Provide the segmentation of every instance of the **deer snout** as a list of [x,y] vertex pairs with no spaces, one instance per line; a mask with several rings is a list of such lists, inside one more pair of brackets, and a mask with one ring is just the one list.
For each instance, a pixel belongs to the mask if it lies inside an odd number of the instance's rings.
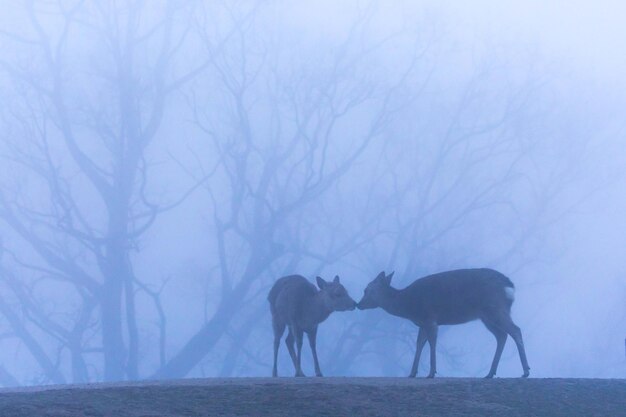
[[363,310],[375,308],[376,306],[370,299],[364,296],[356,305],[356,306],[359,310]]
[[345,300],[342,310],[345,311],[352,311],[356,309],[357,304],[351,297],[347,297],[349,298]]

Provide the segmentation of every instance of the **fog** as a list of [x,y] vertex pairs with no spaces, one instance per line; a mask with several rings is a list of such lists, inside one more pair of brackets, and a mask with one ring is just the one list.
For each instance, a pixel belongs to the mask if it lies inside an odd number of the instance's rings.
[[[517,288],[511,316],[523,331],[532,377],[582,377],[621,378],[625,377],[626,283],[625,238],[626,134],[623,113],[626,98],[623,6],[622,2],[370,1],[156,1],[0,0],[0,382],[3,386],[160,378],[271,375],[273,335],[267,293],[278,277],[291,274],[331,279],[337,274],[354,300],[380,271],[395,271],[393,285],[400,288],[425,275],[458,268],[489,267],[508,275]],[[416,325],[378,310],[333,313],[320,327],[317,348],[326,376],[407,376],[415,350]],[[485,376],[496,346],[494,338],[479,321],[439,329],[439,376]],[[515,344],[508,340],[497,375],[518,377],[521,372]],[[294,375],[287,350],[280,347],[279,375]],[[314,373],[307,345],[303,357],[304,373]],[[418,374],[427,374],[427,360],[423,357]]]

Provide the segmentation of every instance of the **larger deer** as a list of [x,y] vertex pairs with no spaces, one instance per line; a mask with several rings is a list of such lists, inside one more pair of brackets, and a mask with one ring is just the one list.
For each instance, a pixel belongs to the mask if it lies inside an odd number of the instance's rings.
[[[301,355],[303,339],[303,332],[307,334],[313,357],[316,376],[322,377],[316,350],[316,342],[318,325],[325,320],[333,311],[340,311],[355,310],[356,302],[349,296],[346,290],[340,282],[340,278],[336,276],[332,282],[328,282],[320,277],[316,279],[319,290],[304,277],[297,275],[292,275],[278,279],[271,289],[268,295],[272,317],[274,336],[274,350],[273,377],[277,377],[277,359],[280,342],[286,327],[290,330],[285,341],[295,368],[295,377],[305,376],[301,368]],[[294,341],[296,345],[297,352],[294,348]]]
[[419,327],[415,357],[409,377],[416,377],[421,352],[426,342],[430,344],[430,371],[427,378],[433,378],[436,373],[436,346],[438,325],[460,324],[479,319],[496,338],[497,346],[490,370],[485,378],[491,378],[495,375],[508,334],[516,343],[523,369],[523,377],[528,377],[529,369],[520,328],[513,323],[510,313],[514,297],[514,286],[510,279],[495,270],[487,269],[462,269],[430,275],[417,280],[402,290],[390,286],[393,273],[386,275],[383,271],[368,285],[361,300],[358,304],[358,309],[370,309],[380,307],[390,314],[408,319]]

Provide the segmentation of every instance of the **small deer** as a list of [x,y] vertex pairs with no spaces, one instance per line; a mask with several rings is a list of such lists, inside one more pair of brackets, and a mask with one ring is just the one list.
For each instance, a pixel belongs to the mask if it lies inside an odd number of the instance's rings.
[[[319,290],[303,276],[293,275],[278,279],[271,289],[268,295],[272,317],[274,336],[274,350],[273,377],[277,377],[277,360],[279,345],[286,326],[290,329],[285,341],[295,368],[295,377],[301,377],[305,376],[301,368],[301,354],[303,339],[303,333],[306,331],[313,356],[316,376],[322,377],[316,350],[316,340],[318,325],[325,320],[333,311],[340,311],[355,310],[356,302],[349,296],[337,275],[331,283],[317,276],[317,283]],[[297,355],[294,349],[294,340],[297,348]]]
[[390,286],[393,273],[387,275],[383,271],[365,288],[363,297],[358,304],[358,309],[370,309],[380,307],[390,314],[408,319],[419,327],[415,357],[409,377],[416,377],[421,353],[426,342],[430,344],[430,371],[427,378],[433,378],[436,373],[436,346],[438,325],[460,324],[479,319],[495,337],[497,342],[496,351],[487,378],[491,378],[495,375],[508,334],[512,337],[517,346],[524,373],[522,377],[529,377],[529,369],[520,328],[513,323],[510,313],[514,297],[514,284],[503,274],[491,269],[462,269],[430,275],[417,280],[407,287],[400,290]]

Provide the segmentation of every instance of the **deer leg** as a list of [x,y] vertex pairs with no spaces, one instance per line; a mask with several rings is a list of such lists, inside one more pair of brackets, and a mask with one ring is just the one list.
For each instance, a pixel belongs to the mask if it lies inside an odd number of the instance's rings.
[[285,344],[286,344],[293,363],[297,375],[298,367],[297,360],[294,345],[295,340],[294,335],[294,331],[293,326],[289,326],[289,330],[288,335],[285,340]]
[[284,323],[279,323],[274,317],[272,321],[273,326],[274,336],[274,344],[273,346],[274,350],[273,365],[273,369],[272,376],[277,378],[277,363],[279,347],[281,338],[284,333],[285,327],[286,327]]
[[302,345],[303,343],[303,330],[299,328],[296,328],[295,334],[297,354],[297,359],[296,376],[300,377],[304,377],[305,376],[301,368]]
[[412,378],[417,375],[418,367],[422,350],[427,340],[426,332],[420,326],[419,330],[416,343],[416,350],[414,359],[411,371],[409,377]]
[[523,373],[522,377],[525,378],[529,376],[530,367],[529,367],[526,355],[521,331],[519,327],[513,323],[513,321],[509,318],[505,324],[504,329],[513,339],[515,342],[517,347],[524,373]]
[[484,324],[491,333],[495,336],[497,343],[496,351],[493,359],[491,367],[489,372],[485,378],[492,378],[495,376],[500,359],[506,342],[507,337],[507,333],[503,330],[494,325],[483,320]]
[[314,361],[315,373],[317,377],[321,377],[323,376],[320,368],[317,354],[316,349],[316,344],[317,326],[307,333],[308,338]]
[[430,349],[430,371],[427,378],[434,378],[436,371],[436,346],[438,329],[437,325],[433,325],[426,328],[427,334],[427,338],[429,343]]

